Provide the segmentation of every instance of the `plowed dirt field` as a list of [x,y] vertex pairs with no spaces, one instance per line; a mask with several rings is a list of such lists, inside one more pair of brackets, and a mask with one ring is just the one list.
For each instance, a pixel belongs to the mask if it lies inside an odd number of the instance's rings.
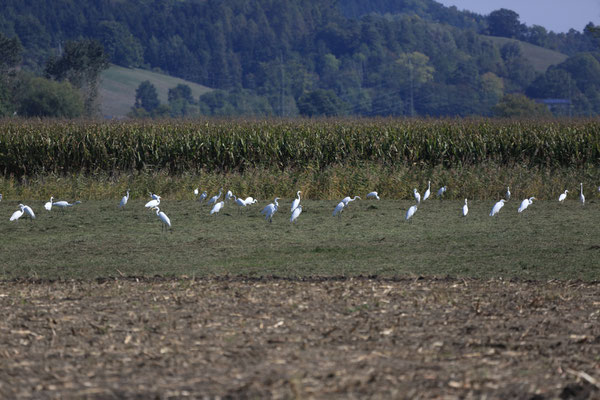
[[600,398],[600,285],[576,282],[535,282],[495,280],[334,278],[293,280],[273,278],[251,279],[224,277],[211,279],[124,278],[88,281],[7,281],[0,283],[0,397],[5,398],[286,398],[537,399]]

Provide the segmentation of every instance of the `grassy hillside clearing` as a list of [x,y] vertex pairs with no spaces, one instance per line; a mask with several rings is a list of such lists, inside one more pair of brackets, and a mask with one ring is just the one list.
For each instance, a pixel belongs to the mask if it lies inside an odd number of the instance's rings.
[[201,85],[167,75],[136,68],[126,68],[114,65],[101,74],[100,99],[102,116],[113,118],[122,118],[129,112],[135,101],[135,91],[141,82],[148,80],[156,87],[160,101],[165,104],[168,99],[168,89],[172,88],[180,84],[185,84],[190,86],[194,99],[211,90],[211,89]]
[[552,65],[559,64],[568,58],[568,56],[559,52],[548,49],[518,40],[502,37],[484,36],[499,46],[502,46],[507,43],[512,42],[516,42],[521,46],[524,55],[529,61],[537,73],[538,72],[543,73]]

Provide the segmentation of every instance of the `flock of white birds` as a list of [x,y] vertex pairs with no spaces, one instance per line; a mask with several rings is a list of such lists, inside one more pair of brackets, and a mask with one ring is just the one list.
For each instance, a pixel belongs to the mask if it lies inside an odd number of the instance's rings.
[[[224,207],[226,201],[233,201],[241,210],[258,202],[253,197],[239,198],[233,194],[230,190],[226,192],[224,200],[219,201],[223,193],[223,189],[206,201],[208,195],[205,190],[201,195],[197,187],[194,191],[194,195],[201,204],[205,201],[207,205],[212,206],[210,214],[218,214]],[[158,194],[150,193],[151,200],[145,204],[145,208],[155,211],[157,216],[162,223],[161,230],[168,230],[172,225],[169,217],[159,208],[161,198]],[[428,186],[423,195],[415,188],[413,192],[416,203],[408,209],[405,215],[405,220],[410,220],[416,212],[421,202],[429,199],[431,194],[431,181],[428,181]],[[298,191],[291,205],[290,223],[295,223],[302,212],[301,197],[302,192]],[[19,208],[10,217],[9,221],[17,221],[24,216],[35,219],[35,214],[31,206],[19,204]],[[44,204],[44,208],[49,212],[55,207],[63,210],[81,203],[79,200],[72,203],[63,200],[55,202],[52,196],[49,201]],[[260,212],[268,222],[272,222],[273,216],[279,209],[279,197],[276,197],[273,202],[264,207]],[[360,196],[348,197],[341,200],[334,209],[332,215],[341,217],[343,211],[355,200],[361,200]],[[506,199],[502,199],[495,203],[488,216],[496,216],[511,197],[510,187],[507,186]],[[517,212],[521,213],[527,209],[536,198],[530,197],[521,201]],[[125,207],[129,200],[130,193],[129,189],[120,201],[119,208]],[[462,209],[462,216],[466,217],[469,211],[468,206],[468,199],[465,199]],[[583,191],[583,185],[581,182],[579,200],[581,204],[585,206],[585,197]],[[367,194],[365,198],[380,200],[378,193],[374,191]],[[437,197],[442,198],[447,190],[445,185],[437,190]],[[559,195],[558,201],[562,203],[567,198],[568,190]],[[4,198],[0,193],[0,202]]]

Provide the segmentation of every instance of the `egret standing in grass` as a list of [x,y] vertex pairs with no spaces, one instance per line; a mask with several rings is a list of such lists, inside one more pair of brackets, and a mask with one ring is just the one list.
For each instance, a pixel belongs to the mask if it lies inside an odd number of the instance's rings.
[[194,196],[198,196],[199,192],[199,188],[195,188],[193,192],[194,194]]
[[274,199],[274,203],[271,203],[265,207],[261,210],[261,214],[265,215],[265,220],[268,220],[270,224],[272,222],[272,218],[275,213],[278,209],[279,204],[278,203],[279,198],[278,197]]
[[224,206],[224,201],[222,201],[215,204],[210,212],[211,215],[219,212]]
[[218,195],[211,197],[207,204],[210,205],[215,204],[220,197],[221,197],[222,193],[222,188],[221,188]]
[[160,211],[160,207],[154,207],[153,210],[155,210],[158,217],[161,221],[162,223],[161,227],[161,231],[164,229],[168,231],[169,228],[171,228],[171,222],[169,218],[164,212]]
[[376,198],[374,199],[380,200],[380,197],[379,197],[377,192],[375,191],[368,193],[366,196],[367,199],[372,198]]
[[506,200],[502,199],[496,203],[493,207],[489,215],[493,217],[493,216],[497,215],[502,207],[503,207]]
[[226,194],[225,199],[226,201],[230,200],[233,196],[233,194],[231,190],[228,190]]
[[19,205],[20,209],[14,212],[10,218],[9,221],[17,221],[24,213],[24,208],[23,204],[21,204]]
[[345,203],[342,201],[340,201],[335,208],[333,212],[333,216],[336,216],[341,217],[342,212],[345,206]]
[[291,207],[291,212],[292,212],[299,206],[301,198],[300,199],[300,195],[301,191],[297,191],[297,198],[293,200]]
[[564,190],[566,191],[560,195],[558,201],[562,203],[563,203],[567,196],[568,190]]
[[448,187],[444,186],[442,187],[437,191],[437,195],[435,195],[439,198],[441,198],[447,190],[447,188]]
[[44,208],[48,211],[51,211],[52,208],[53,198],[52,196],[49,201],[44,204]]
[[73,206],[81,203],[81,201],[76,201],[73,203],[69,203],[66,201],[57,201],[59,202],[54,202],[53,201],[52,206],[58,207],[64,210],[65,208],[69,207],[73,207]]
[[121,209],[126,205],[129,199],[129,189],[128,189],[125,196],[121,199],[119,206]]
[[419,193],[415,187],[413,191],[415,199],[418,205],[419,204],[420,204],[421,199],[421,195]]
[[465,201],[465,202],[462,208],[462,216],[465,217],[467,216],[469,210],[468,207],[468,202],[466,198]]
[[407,211],[405,216],[405,220],[407,221],[411,219],[417,210],[417,205],[412,205]]
[[510,200],[511,194],[509,186],[507,186],[506,199],[506,201]]
[[298,205],[292,212],[290,220],[291,223],[295,223],[296,220],[301,213],[302,211],[302,206],[300,205]]
[[583,185],[584,184],[580,183],[580,196],[579,198],[582,205],[585,205],[585,197],[583,191]]
[[430,192],[431,182],[432,181],[428,181],[428,187],[424,194],[423,199],[423,201],[427,200],[430,196],[431,190]]
[[31,207],[30,207],[26,205],[21,205],[23,206],[23,210],[28,217],[32,220],[33,219],[35,219],[35,214]]
[[528,199],[524,199],[521,203],[519,208],[518,209],[518,213],[522,213],[529,205],[531,205],[536,198],[535,197],[531,197]]
[[247,206],[246,202],[242,199],[237,197],[234,195],[235,202],[239,207],[239,211],[241,214],[242,208],[243,208]]
[[205,190],[198,198],[198,202],[202,203],[207,197],[207,193]]

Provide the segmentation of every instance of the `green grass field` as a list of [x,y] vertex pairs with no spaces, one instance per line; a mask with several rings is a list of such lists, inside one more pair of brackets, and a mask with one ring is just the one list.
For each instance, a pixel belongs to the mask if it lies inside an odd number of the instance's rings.
[[507,43],[512,42],[519,43],[523,51],[524,56],[529,60],[536,72],[545,72],[549,66],[561,63],[566,60],[568,56],[559,52],[548,49],[528,43],[513,39],[502,37],[486,36],[484,37],[491,40],[499,46],[502,46]]
[[573,195],[562,205],[555,201],[537,201],[521,216],[516,211],[520,202],[512,200],[502,209],[497,219],[487,216],[494,201],[470,201],[468,218],[460,218],[462,202],[451,200],[429,200],[422,204],[410,224],[404,221],[405,212],[412,203],[406,200],[358,201],[352,203],[339,219],[330,215],[338,201],[303,201],[304,211],[294,227],[289,221],[291,199],[283,200],[272,224],[266,223],[258,211],[270,201],[262,201],[238,214],[237,206],[230,204],[218,215],[209,216],[209,208],[192,201],[163,200],[161,207],[171,218],[173,231],[162,235],[160,222],[155,214],[142,208],[147,199],[131,199],[125,210],[118,210],[116,201],[87,201],[71,209],[47,212],[39,201],[26,202],[38,213],[35,221],[21,220],[12,224],[8,220],[18,203],[6,199],[0,203],[2,249],[1,278],[90,278],[116,276],[196,276],[235,275],[254,276],[273,275],[294,277],[343,275],[493,277],[545,280],[552,279],[579,279],[590,281],[599,279],[600,231],[597,222],[600,216],[600,204],[589,194],[586,206],[582,208]]
[[112,64],[110,68],[102,72],[99,94],[100,106],[102,115],[114,118],[120,118],[126,116],[135,102],[135,91],[141,82],[148,80],[156,87],[159,99],[162,103],[167,103],[168,99],[168,89],[172,88],[180,84],[186,84],[191,88],[192,94],[196,99],[201,95],[211,90],[211,89],[201,85],[178,78],[163,74],[137,68],[126,68],[114,65]]

